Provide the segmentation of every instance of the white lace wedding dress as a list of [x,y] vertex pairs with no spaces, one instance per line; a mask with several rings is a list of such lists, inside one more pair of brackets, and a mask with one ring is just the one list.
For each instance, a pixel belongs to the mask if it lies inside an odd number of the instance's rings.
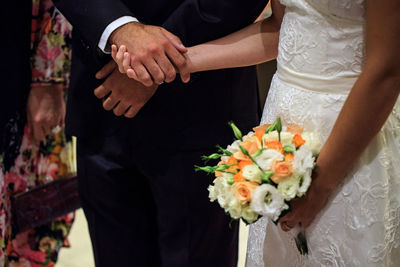
[[[263,218],[250,227],[247,260],[247,267],[262,266],[274,267],[302,266],[400,266],[400,102],[399,100],[383,128],[330,199],[326,207],[306,230],[306,234],[310,253],[307,257],[300,255],[290,234],[284,232],[272,223]],[[303,125],[308,130],[317,131],[325,142],[350,90],[361,71],[364,57],[364,0],[280,0],[286,6],[286,10],[281,30],[278,60],[278,69],[273,79],[263,114],[262,123],[271,122],[279,115],[285,124],[293,123]]]

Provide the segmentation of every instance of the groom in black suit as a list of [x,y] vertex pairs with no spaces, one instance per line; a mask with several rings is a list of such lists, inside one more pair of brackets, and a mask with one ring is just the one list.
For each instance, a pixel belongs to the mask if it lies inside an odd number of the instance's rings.
[[[268,2],[264,0],[149,0],[144,1],[128,0],[54,0],[55,4],[74,26],[72,73],[68,102],[67,129],[69,133],[78,137],[78,171],[81,199],[88,222],[97,266],[237,266],[238,224],[234,223],[229,227],[229,219],[217,205],[209,203],[207,188],[214,178],[194,171],[194,164],[200,164],[200,156],[214,151],[216,143],[225,146],[234,139],[226,122],[233,120],[246,132],[259,121],[259,110],[255,67],[206,72],[192,75],[190,83],[184,84],[177,79],[173,82],[147,88],[114,69],[104,80],[97,80],[94,74],[112,59],[107,53],[112,40],[130,39],[129,43],[146,48],[148,38],[139,38],[134,25],[144,28],[142,24],[160,26],[179,37],[185,45],[189,46],[221,37],[252,23]],[[133,118],[118,117],[103,108],[112,109],[118,115],[124,114],[118,106],[125,102],[124,108],[130,107]],[[93,91],[100,86],[112,92],[101,101],[94,96]],[[161,37],[149,30],[146,37]],[[116,36],[119,28],[124,35]]]

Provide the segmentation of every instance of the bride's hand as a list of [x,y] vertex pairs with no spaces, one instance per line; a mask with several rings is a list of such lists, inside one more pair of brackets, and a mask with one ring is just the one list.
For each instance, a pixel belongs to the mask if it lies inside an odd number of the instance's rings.
[[[124,74],[127,74],[129,78],[131,78],[143,83],[136,74],[136,73],[132,68],[130,64],[130,55],[127,51],[125,45],[121,45],[118,49],[117,46],[113,44],[111,47],[111,53],[112,57],[117,64],[119,71]],[[145,68],[141,69],[137,69],[136,71],[140,74],[143,79],[149,79],[152,77],[151,76]]]
[[310,187],[308,191],[304,197],[299,198],[295,199],[290,202],[291,211],[279,220],[279,222],[283,231],[288,231],[297,225],[299,225],[304,228],[308,227],[313,221],[318,214],[325,206],[328,200],[329,196],[333,189],[334,188],[328,188],[325,184],[320,185],[319,183],[322,179],[318,179],[314,176]]
[[[135,68],[131,67],[131,60],[130,62],[131,56],[127,50],[125,45],[121,45],[118,49],[116,45],[111,46],[112,51],[111,53],[112,57],[117,64],[120,72],[126,74],[130,78],[134,79],[148,87],[149,81],[154,80],[150,73],[147,70],[147,69],[140,65]],[[186,66],[181,66],[180,68],[185,70],[185,74],[181,75],[182,82],[187,83],[190,79],[190,73],[187,63]],[[165,82],[172,82],[175,78],[175,76],[170,78],[166,78]],[[179,71],[175,65],[175,72],[178,73]],[[185,54],[186,59],[188,59]]]

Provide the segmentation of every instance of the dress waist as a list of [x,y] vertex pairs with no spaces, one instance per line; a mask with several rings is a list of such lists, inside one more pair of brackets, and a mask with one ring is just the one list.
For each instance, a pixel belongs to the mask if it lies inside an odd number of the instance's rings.
[[347,95],[350,91],[359,76],[356,74],[353,76],[348,76],[326,77],[300,73],[288,68],[283,66],[278,63],[277,70],[276,74],[280,80],[295,87],[300,87],[301,89],[313,91],[320,93],[337,94],[343,94]]

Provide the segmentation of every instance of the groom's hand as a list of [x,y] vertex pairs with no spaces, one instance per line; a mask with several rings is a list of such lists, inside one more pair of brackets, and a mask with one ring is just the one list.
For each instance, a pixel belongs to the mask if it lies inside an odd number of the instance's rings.
[[122,45],[126,46],[126,50],[130,55],[130,65],[135,72],[137,77],[145,86],[153,86],[153,81],[158,84],[164,82],[172,82],[176,76],[175,66],[178,70],[184,81],[190,79],[190,74],[186,69],[186,60],[183,54],[188,51],[183,45],[178,37],[160,27],[142,24],[137,22],[133,22],[124,25],[115,30],[110,37],[110,42],[118,47]]
[[115,62],[111,61],[101,69],[96,75],[97,80],[106,78],[103,84],[98,87],[94,90],[94,94],[100,99],[103,99],[103,107],[107,110],[112,110],[115,115],[119,116],[123,115],[129,118],[133,118],[154,94],[158,86],[154,85],[150,87],[147,87],[133,79],[131,79],[125,75],[120,73]]

